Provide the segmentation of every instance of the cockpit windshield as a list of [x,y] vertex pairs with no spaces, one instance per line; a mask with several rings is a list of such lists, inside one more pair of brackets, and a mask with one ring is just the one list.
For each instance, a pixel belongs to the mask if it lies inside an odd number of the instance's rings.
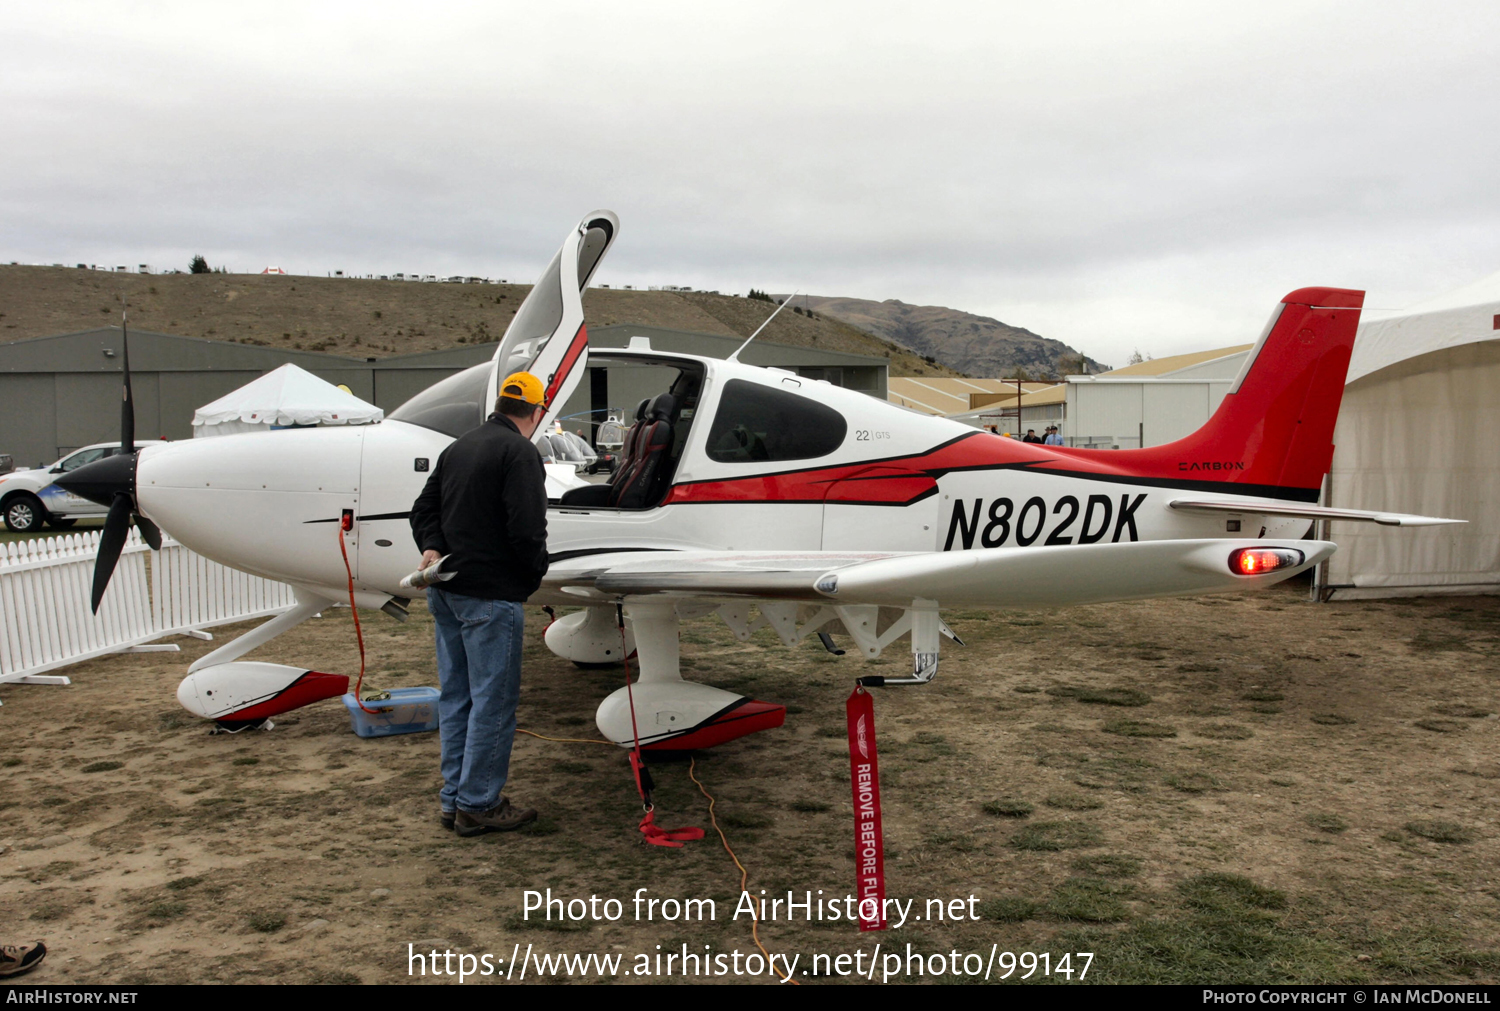
[[485,402],[487,381],[492,367],[490,363],[482,363],[446,378],[413,397],[388,416],[390,420],[401,421],[438,431],[456,438],[483,423],[489,412],[489,406]]

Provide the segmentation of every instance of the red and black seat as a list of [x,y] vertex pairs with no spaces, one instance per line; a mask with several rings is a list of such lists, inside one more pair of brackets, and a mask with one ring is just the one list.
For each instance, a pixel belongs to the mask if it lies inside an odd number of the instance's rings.
[[625,436],[621,450],[621,459],[609,484],[573,489],[562,495],[561,504],[565,506],[608,507],[627,509],[645,509],[657,504],[665,492],[665,486],[670,477],[670,453],[674,440],[672,417],[677,402],[671,393],[662,393],[653,400],[643,401],[637,410],[637,419]]

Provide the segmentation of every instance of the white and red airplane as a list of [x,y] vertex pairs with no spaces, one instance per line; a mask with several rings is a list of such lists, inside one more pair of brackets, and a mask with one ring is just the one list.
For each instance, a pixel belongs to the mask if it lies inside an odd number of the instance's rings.
[[[741,640],[767,625],[790,647],[809,634],[844,635],[867,660],[908,637],[913,665],[905,678],[863,678],[866,684],[925,684],[937,671],[943,608],[1034,608],[1246,589],[1279,582],[1328,558],[1335,545],[1302,538],[1315,518],[1417,525],[1456,521],[1319,507],[1316,502],[1334,450],[1331,440],[1364,293],[1334,288],[1301,288],[1282,299],[1216,414],[1195,434],[1158,448],[1108,452],[1021,443],[785,371],[656,350],[640,337],[624,349],[589,352],[581,294],[619,232],[615,215],[598,210],[572,230],[512,321],[492,361],[440,381],[374,425],[300,430],[155,445],[79,469],[57,483],[112,507],[94,576],[96,609],[134,514],[149,540],[156,525],[209,559],[297,587],[297,606],[197,660],[178,692],[181,703],[200,716],[243,725],[346,690],[346,677],[238,658],[339,600],[353,603],[404,617],[408,593],[399,583],[419,560],[407,517],[437,455],[490,412],[500,377],[524,367],[546,381],[550,423],[588,367],[620,367],[661,376],[661,393],[641,405],[611,483],[567,492],[548,509],[551,568],[533,603],[583,606],[546,629],[547,647],[580,664],[610,663],[638,653],[634,705],[643,748],[697,749],[782,723],[785,709],[679,677],[678,621],[715,612]],[[605,736],[628,747],[633,740],[630,704],[624,687],[602,701],[595,719]],[[347,528],[348,570],[337,535]]]

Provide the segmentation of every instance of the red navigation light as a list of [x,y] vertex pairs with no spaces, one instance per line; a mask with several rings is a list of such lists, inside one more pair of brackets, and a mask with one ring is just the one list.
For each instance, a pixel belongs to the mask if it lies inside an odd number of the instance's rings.
[[1229,560],[1230,571],[1236,574],[1248,576],[1264,574],[1286,568],[1301,565],[1305,557],[1300,550],[1281,548],[1240,548],[1231,553]]

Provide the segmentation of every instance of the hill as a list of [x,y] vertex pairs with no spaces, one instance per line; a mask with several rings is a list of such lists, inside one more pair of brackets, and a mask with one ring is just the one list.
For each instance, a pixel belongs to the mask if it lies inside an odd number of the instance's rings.
[[[1035,378],[1079,372],[1079,352],[1065,344],[991,318],[939,306],[916,306],[892,299],[879,302],[853,298],[806,296],[798,296],[797,303],[884,338],[971,376],[999,378],[1014,376],[1019,368]],[[1088,358],[1089,373],[1105,372],[1109,367]]]
[[[259,274],[139,275],[51,267],[0,265],[0,342],[77,331],[118,322],[121,308],[127,306],[132,325],[160,332],[276,347],[371,357],[382,357],[499,340],[531,286],[430,283]],[[775,307],[764,302],[714,294],[590,288],[583,298],[588,321],[594,325],[635,324],[747,337]],[[923,360],[921,354],[826,315],[812,318],[786,310],[761,335],[770,342],[888,357],[892,375],[957,375],[954,370]]]

